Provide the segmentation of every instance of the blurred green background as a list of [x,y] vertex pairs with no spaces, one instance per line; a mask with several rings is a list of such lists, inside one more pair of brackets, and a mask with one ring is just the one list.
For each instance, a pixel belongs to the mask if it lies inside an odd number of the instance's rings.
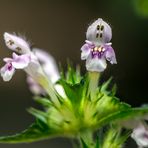
[[[85,72],[85,62],[80,60],[80,48],[84,42],[86,30],[89,24],[99,17],[101,17],[111,25],[113,32],[113,36],[112,43],[116,53],[118,64],[113,66],[108,64],[108,69],[104,72],[103,79],[106,80],[112,75],[118,87],[118,97],[120,97],[122,101],[126,101],[134,106],[139,106],[144,103],[148,103],[148,89],[147,85],[148,71],[148,0],[20,0],[0,0],[0,66],[3,66],[2,58],[11,54],[4,44],[3,35],[4,31],[12,33],[12,32],[21,33],[26,36],[31,41],[32,45],[44,49],[49,52],[54,56],[58,63],[61,62],[64,66],[68,57],[75,64],[81,64],[83,73]],[[9,83],[4,83],[1,78],[0,83],[0,135],[4,135],[13,134],[23,130],[31,124],[34,118],[25,110],[31,106],[36,106],[32,99],[32,95],[29,91],[25,79],[25,73],[18,71]],[[70,148],[71,146],[70,142],[66,139],[56,139],[52,140],[48,140],[31,144],[7,145],[0,144],[0,148],[57,148],[57,147]],[[137,147],[130,139],[125,147]]]

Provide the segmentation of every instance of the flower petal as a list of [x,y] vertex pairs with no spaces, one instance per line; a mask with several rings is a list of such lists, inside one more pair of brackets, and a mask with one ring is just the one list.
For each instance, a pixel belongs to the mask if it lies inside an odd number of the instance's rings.
[[86,61],[86,68],[88,71],[97,72],[102,72],[106,69],[107,65],[105,58],[101,58],[101,59],[97,57],[93,58],[90,56],[89,56]]
[[107,50],[105,54],[106,59],[112,64],[117,64],[117,62],[114,50],[113,49],[111,46],[109,46],[105,49]]
[[41,66],[37,58],[34,53],[31,53],[30,57],[31,55],[31,60],[28,65],[28,66],[24,68],[26,69],[24,69],[27,73],[29,75],[33,78],[35,79],[39,77],[37,76],[45,76],[45,75]]
[[49,62],[55,62],[53,57],[48,53],[44,51],[41,49],[37,48],[33,48],[33,51],[35,55],[42,64],[45,64]]
[[28,66],[29,63],[31,59],[30,58],[30,54],[26,54],[18,56],[17,54],[13,53],[13,59],[12,64],[14,68],[19,69],[23,69]]
[[60,77],[60,76],[57,65],[54,59],[51,55],[44,51],[40,49],[35,48],[34,50],[33,48],[33,50],[35,54],[35,55],[39,61],[44,71],[47,76],[51,81],[53,83],[55,83]]
[[148,147],[148,131],[147,126],[142,123],[140,124],[139,125],[139,126],[134,129],[132,134],[131,135],[131,136],[136,142],[139,147]]
[[4,81],[8,81],[11,80],[12,77],[15,72],[15,68],[13,67],[11,63],[8,63],[4,65],[0,70],[1,77],[2,77]]
[[83,60],[87,59],[89,55],[91,50],[88,44],[84,44],[81,48],[81,52],[82,50],[81,55],[81,59]]
[[7,63],[10,62],[14,61],[13,60],[12,58],[4,58],[3,61]]
[[4,38],[6,45],[8,48],[21,54],[29,53],[30,52],[30,48],[29,43],[22,38],[12,34],[10,34],[6,32],[4,34]]
[[101,45],[105,43],[107,43],[111,40],[112,36],[112,31],[110,25],[108,24],[104,21],[102,20],[104,19],[99,18],[90,25],[87,30],[86,35],[87,40],[91,41],[92,42],[97,46]]

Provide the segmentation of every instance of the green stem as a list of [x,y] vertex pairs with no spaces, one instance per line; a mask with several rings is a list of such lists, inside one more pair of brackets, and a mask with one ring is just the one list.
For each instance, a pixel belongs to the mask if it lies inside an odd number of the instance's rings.
[[88,73],[89,77],[89,82],[88,93],[90,96],[92,101],[93,99],[94,98],[96,94],[96,90],[98,86],[98,82],[100,77],[100,73],[96,72],[90,72]]

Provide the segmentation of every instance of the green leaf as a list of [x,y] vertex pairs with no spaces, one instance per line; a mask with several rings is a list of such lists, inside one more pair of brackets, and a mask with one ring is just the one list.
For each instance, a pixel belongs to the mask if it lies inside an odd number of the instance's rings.
[[73,104],[73,105],[78,104],[79,104],[80,100],[81,102],[83,91],[83,83],[79,83],[74,85],[70,84],[65,81],[61,79],[58,83],[62,85],[64,89],[66,94],[69,99]]
[[75,72],[74,70],[71,66],[69,62],[68,64],[68,69],[66,74],[66,78],[67,82],[69,82],[71,84],[75,84],[75,76],[74,78]]
[[123,145],[130,136],[132,132],[131,130],[126,130],[128,131],[124,131],[126,132],[120,137],[119,142],[120,143]]
[[98,121],[98,126],[100,127],[109,123],[113,122],[115,123],[116,121],[116,123],[120,121],[121,122],[127,120],[127,121],[132,119],[135,120],[133,119],[138,119],[138,117],[140,121],[144,115],[148,114],[148,107],[142,107],[144,108],[140,107],[142,108],[127,108],[126,110],[126,108],[122,110],[117,110],[111,113],[110,113],[102,118]]
[[34,98],[34,100],[45,107],[49,107],[53,104],[52,103],[48,98],[45,98],[37,96],[37,97]]
[[103,83],[101,87],[101,91],[103,92],[107,90],[112,80],[112,76],[111,78],[107,80],[107,81]]
[[109,148],[107,147],[112,148],[122,148],[124,143],[130,135],[132,133],[128,131],[124,131],[124,133],[121,129],[121,128],[116,127],[116,128],[109,127],[107,130],[107,132],[105,134],[103,142],[102,148]]
[[96,140],[96,144],[95,148],[100,148],[100,143],[99,136],[97,136]]
[[81,139],[82,148],[90,148],[88,146],[82,138]]
[[41,111],[34,108],[30,108],[29,110],[28,108],[28,112],[35,116],[36,118],[40,120],[46,124],[48,124],[48,116],[46,112]]
[[[114,96],[116,94],[117,88],[116,84],[111,85],[112,80],[113,78],[112,77],[109,79],[100,86],[100,92],[102,92],[106,94],[106,95],[110,95]],[[112,85],[112,89],[111,87]],[[110,90],[110,88],[111,88],[111,89]]]
[[97,111],[95,114],[95,115],[98,119],[98,121],[102,120],[102,118],[104,118],[111,114],[112,114],[119,111],[126,110],[130,108],[131,108],[130,105],[127,104],[119,101],[119,99],[113,96],[109,96],[105,94],[97,101],[95,106]]
[[111,92],[113,96],[116,94],[117,90],[117,85],[115,83],[112,88]]
[[15,135],[9,136],[0,137],[0,143],[26,143],[42,140],[48,138],[52,138],[56,136],[57,132],[51,129],[42,122],[41,121],[37,121],[37,122],[33,124],[27,129],[20,133]]
[[70,61],[68,61],[67,71],[65,74],[64,72],[62,68],[61,67],[62,70],[61,75],[61,79],[65,80],[66,82],[73,85],[76,84],[80,83],[80,82],[82,78],[80,72],[80,67],[81,66],[77,65],[75,70],[75,67],[74,69]]

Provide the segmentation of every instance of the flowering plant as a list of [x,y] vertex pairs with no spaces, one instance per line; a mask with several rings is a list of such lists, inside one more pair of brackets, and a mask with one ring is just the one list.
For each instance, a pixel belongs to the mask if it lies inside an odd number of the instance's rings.
[[22,37],[12,34],[4,33],[4,39],[7,47],[13,51],[12,58],[4,58],[5,65],[0,70],[1,75],[4,81],[9,81],[12,77],[17,69],[23,69],[27,74],[27,80],[30,89],[35,96],[34,98],[36,102],[43,106],[43,110],[32,108],[28,110],[36,119],[34,123],[24,131],[15,135],[0,137],[0,143],[22,143],[27,142],[27,143],[50,138],[63,137],[74,139],[75,143],[74,147],[89,148],[121,148],[130,135],[137,142],[138,146],[143,147],[148,146],[148,133],[147,126],[144,120],[147,120],[148,107],[144,106],[139,108],[132,108],[129,104],[121,102],[116,96],[116,85],[111,85],[111,79],[101,85],[100,80],[101,73],[107,68],[107,61],[113,64],[117,64],[115,53],[111,45],[112,31],[110,26],[106,22],[99,18],[87,28],[85,44],[81,48],[81,59],[86,61],[86,68],[88,72],[83,76],[81,75],[79,67],[73,68],[69,63],[68,66],[67,72],[59,72],[55,61],[53,57],[47,53],[39,49],[35,48],[31,49],[29,43]]

